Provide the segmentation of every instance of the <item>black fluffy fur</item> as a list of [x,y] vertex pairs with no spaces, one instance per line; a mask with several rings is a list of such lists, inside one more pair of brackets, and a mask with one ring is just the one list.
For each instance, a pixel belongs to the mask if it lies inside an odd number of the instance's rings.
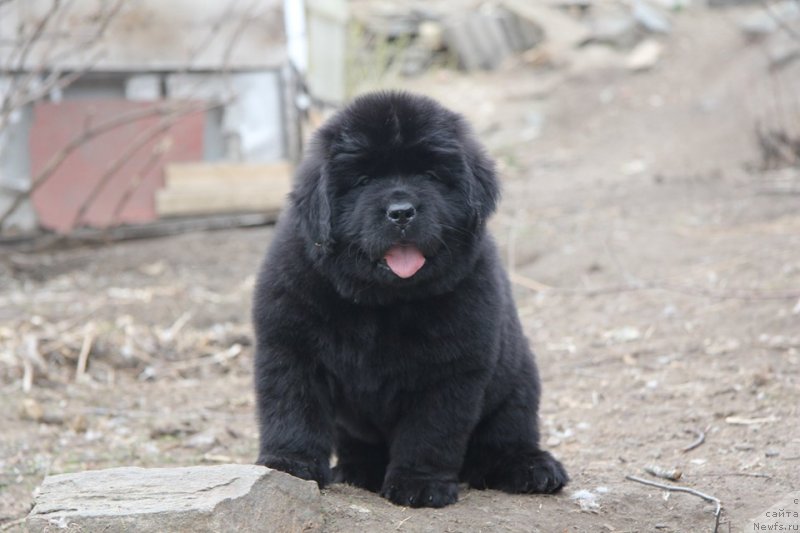
[[[390,92],[362,96],[326,123],[316,134],[299,168],[289,206],[279,222],[256,287],[253,315],[257,341],[255,381],[260,429],[260,454],[257,462],[318,483],[345,482],[379,493],[398,505],[440,507],[456,502],[459,480],[478,488],[494,488],[514,493],[554,493],[569,480],[563,466],[539,445],[538,412],[540,385],[535,362],[522,331],[506,275],[484,224],[495,208],[499,192],[493,165],[461,116],[422,96]],[[412,243],[427,257],[423,268],[407,280],[397,277],[382,260],[387,249],[400,242]],[[388,202],[404,200],[415,205],[418,214],[403,231],[385,217]],[[332,472],[329,460],[333,451],[339,458]]]

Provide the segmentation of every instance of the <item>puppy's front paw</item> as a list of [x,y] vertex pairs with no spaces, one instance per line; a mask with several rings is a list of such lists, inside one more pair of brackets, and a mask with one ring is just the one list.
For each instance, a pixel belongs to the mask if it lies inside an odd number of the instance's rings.
[[329,484],[331,480],[331,472],[329,464],[323,461],[315,459],[310,459],[306,460],[266,454],[260,456],[255,464],[261,465],[288,473],[296,477],[308,480],[316,481],[319,487],[323,488]]
[[455,481],[427,478],[408,473],[393,472],[389,474],[383,484],[381,495],[395,504],[412,507],[429,507],[438,508],[455,503],[458,498],[458,485]]
[[512,493],[545,493],[549,494],[557,492],[568,482],[569,478],[562,464],[547,451],[537,451],[508,459],[504,461],[492,472],[487,476],[486,485],[490,488],[497,489]]

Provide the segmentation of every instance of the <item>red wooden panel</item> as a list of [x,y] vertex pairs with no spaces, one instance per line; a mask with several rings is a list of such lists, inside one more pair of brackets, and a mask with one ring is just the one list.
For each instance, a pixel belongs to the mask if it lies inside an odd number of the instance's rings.
[[[56,171],[32,196],[32,201],[42,226],[65,234],[77,226],[107,227],[121,223],[141,223],[156,219],[155,191],[163,186],[163,168],[169,163],[202,160],[203,154],[204,113],[195,113],[180,118],[164,133],[142,145],[113,175],[77,224],[76,218],[81,206],[89,197],[92,190],[127,150],[158,130],[162,117],[156,115],[124,125],[88,141],[66,158]],[[37,103],[34,108],[34,118],[29,141],[32,171],[34,177],[73,139],[80,134],[87,123],[97,125],[115,117],[149,107],[153,104],[120,100],[76,100],[57,103]],[[137,175],[143,180],[130,197],[118,217],[114,217],[115,209]],[[161,156],[157,155],[159,146],[168,146],[168,150]]]

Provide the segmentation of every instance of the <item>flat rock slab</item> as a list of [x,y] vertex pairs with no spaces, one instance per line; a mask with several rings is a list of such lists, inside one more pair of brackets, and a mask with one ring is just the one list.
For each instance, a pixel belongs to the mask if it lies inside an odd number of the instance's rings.
[[172,468],[146,468],[128,467],[49,476],[43,482],[35,506],[27,518],[27,526],[30,531],[56,531],[62,528],[71,531],[157,532],[204,532],[235,531],[242,533],[257,531],[310,532],[321,530],[323,523],[320,492],[315,484],[265,467],[252,465],[221,465]]

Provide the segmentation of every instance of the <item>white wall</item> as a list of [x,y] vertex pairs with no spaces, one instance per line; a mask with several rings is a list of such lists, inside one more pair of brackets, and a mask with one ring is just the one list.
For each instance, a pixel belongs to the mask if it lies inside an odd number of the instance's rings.
[[[12,112],[9,123],[5,129],[0,131],[0,213],[2,215],[19,192],[27,190],[29,185],[30,161],[28,154],[28,136],[32,120],[32,111],[30,105]],[[28,231],[34,229],[36,225],[36,218],[30,202],[26,201],[5,223],[4,228],[12,228],[22,231]],[[7,77],[0,77],[0,102],[11,80]]]
[[196,98],[219,101],[233,97],[233,101],[222,110],[221,135],[227,144],[224,151],[227,159],[236,161],[259,162],[270,162],[286,157],[286,143],[282,109],[283,107],[281,77],[279,71],[266,71],[262,72],[236,73],[230,75],[190,73],[167,75],[167,96],[177,98]]

